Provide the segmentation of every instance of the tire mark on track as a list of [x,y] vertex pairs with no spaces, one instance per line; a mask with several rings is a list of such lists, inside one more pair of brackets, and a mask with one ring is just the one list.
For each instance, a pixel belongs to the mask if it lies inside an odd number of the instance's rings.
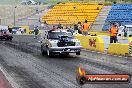
[[[96,62],[89,59],[84,58],[82,59],[77,59],[79,63],[80,62],[84,64],[88,64],[95,67],[109,71],[114,72],[117,74],[128,74],[132,75],[132,73],[127,71],[125,71],[121,69],[117,68],[113,66],[108,66],[108,64],[103,64],[105,63],[101,64],[100,62],[96,61]],[[17,46],[21,49],[23,50],[20,51],[24,51],[25,53],[25,51],[29,53],[32,53],[34,55],[33,53],[36,53],[38,51],[40,51],[40,47],[36,46],[37,47],[31,46],[27,44],[24,45],[24,43],[21,44],[25,46],[23,47]],[[36,48],[39,50],[34,50]],[[22,48],[23,48],[24,49],[22,49]],[[34,52],[34,51],[35,51],[36,52]],[[39,52],[39,53],[40,53],[41,52]]]
[[[84,59],[77,59],[75,63],[78,63],[87,64],[98,68],[113,72],[118,73],[124,74],[125,73],[129,73],[126,71],[122,71],[122,70],[115,67],[108,66],[100,63],[99,62],[95,62],[88,59],[82,58]],[[27,46],[32,48],[34,46]],[[34,53],[34,50],[32,50],[32,53]],[[25,47],[27,47],[26,45]],[[30,51],[30,50],[29,49],[29,51]],[[106,69],[104,69],[104,68],[105,68]]]
[[5,69],[6,69],[6,71],[14,76],[15,74],[15,77],[19,78],[18,82],[20,79],[20,82],[19,82],[22,87],[23,88],[46,88],[43,86],[29,75],[27,72],[26,70],[25,72],[25,69],[20,67],[12,66],[7,66],[8,62],[7,64],[4,60],[4,57],[0,55],[0,62]]

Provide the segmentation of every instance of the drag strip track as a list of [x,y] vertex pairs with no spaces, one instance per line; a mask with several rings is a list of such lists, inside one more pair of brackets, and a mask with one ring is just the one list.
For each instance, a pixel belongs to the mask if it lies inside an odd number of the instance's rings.
[[[82,59],[77,60],[79,59],[76,60],[80,62],[80,63],[87,64],[90,66],[92,66],[102,69],[113,72],[117,74],[127,74],[125,73],[132,75],[132,69],[131,71],[128,67],[128,70],[126,68],[125,69],[124,71],[122,68],[121,70],[120,65],[118,65],[106,62],[101,62],[102,63],[104,64],[100,64],[100,62],[100,61],[88,59],[89,58],[84,58]],[[12,44],[14,43],[9,42],[7,42],[6,45],[8,45],[12,47],[13,46],[14,47],[18,47],[15,49],[18,49],[27,53],[32,53],[34,56],[36,53],[40,54],[41,52],[40,51],[40,47],[38,46],[30,45],[22,43],[17,44],[16,42],[15,44],[17,45]],[[23,47],[19,47],[22,45],[23,45]],[[62,58],[64,58],[63,56]],[[127,70],[126,72],[125,70]],[[132,68],[132,65],[131,66]]]
[[[72,55],[68,56],[58,56],[50,58],[46,56],[42,56],[40,53],[40,46],[29,44],[30,43],[35,43],[31,36],[29,37],[28,35],[30,41],[21,41],[20,38],[22,39],[23,36],[19,36],[17,40],[17,38],[11,42],[2,41],[2,43],[0,40],[0,48],[2,51],[3,52],[0,51],[0,63],[9,73],[21,87],[22,88],[78,88],[80,87],[76,82],[76,68],[81,65],[81,66],[85,67],[89,74],[92,73],[94,74],[99,73],[104,74],[102,73],[114,74],[112,73],[125,74],[131,74],[132,76],[132,60],[130,59],[126,60],[118,58],[121,63],[115,63],[107,61],[101,59],[93,58],[89,55],[90,56],[86,58]],[[132,85],[132,83],[128,84],[89,84],[82,86],[82,88],[130,88]],[[116,59],[111,57],[110,59]],[[91,53],[86,53],[89,54]]]

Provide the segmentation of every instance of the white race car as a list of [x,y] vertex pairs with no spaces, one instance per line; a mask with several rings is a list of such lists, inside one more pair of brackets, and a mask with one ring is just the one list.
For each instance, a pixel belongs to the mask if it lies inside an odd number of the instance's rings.
[[78,39],[74,39],[73,34],[72,36],[71,32],[67,32],[66,30],[62,30],[50,31],[46,31],[48,30],[44,31],[43,36],[43,38],[41,42],[41,50],[42,54],[49,55],[47,56],[52,56],[54,54],[64,54],[69,55],[69,53],[76,53],[76,55],[80,55],[80,53],[82,46],[80,45],[80,41]]

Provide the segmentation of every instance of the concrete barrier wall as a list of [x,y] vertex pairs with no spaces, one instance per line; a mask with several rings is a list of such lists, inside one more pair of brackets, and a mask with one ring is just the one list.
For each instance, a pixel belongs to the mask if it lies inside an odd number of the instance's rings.
[[92,50],[103,52],[104,52],[104,42],[102,38],[97,36],[85,36],[79,35],[75,35],[75,38],[79,39],[83,48],[87,49]]
[[131,43],[132,41],[132,37],[128,37],[129,43]]
[[129,56],[131,53],[131,46],[130,48],[129,44],[121,44],[117,43],[113,43],[109,45],[108,52],[109,54],[113,54],[120,55]]
[[108,32],[90,32],[90,35],[98,35],[96,36],[101,35],[110,36],[110,33]]
[[[100,36],[86,36],[78,35],[74,35],[75,37],[76,38],[80,40],[82,47],[86,49],[93,50],[97,51],[104,52],[104,46],[105,46],[103,38]],[[108,48],[107,53],[112,54],[119,55],[130,56],[131,54],[131,46],[128,44],[113,43],[111,44],[110,44]],[[129,41],[132,41],[132,38],[128,38]]]

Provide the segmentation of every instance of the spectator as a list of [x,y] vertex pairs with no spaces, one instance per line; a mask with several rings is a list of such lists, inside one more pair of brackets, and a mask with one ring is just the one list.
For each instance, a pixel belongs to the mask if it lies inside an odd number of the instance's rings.
[[86,35],[85,36],[89,34],[89,29],[90,25],[86,22],[88,22],[86,19],[84,25],[83,23],[82,35]]
[[67,26],[67,31],[71,32],[73,35],[74,31],[73,29],[70,25],[69,29]]
[[24,34],[24,28],[20,28],[21,34]]
[[74,30],[75,34],[80,33],[78,34],[82,34],[81,30],[79,29],[81,25],[80,24],[79,22],[78,24],[74,24]]
[[45,20],[43,24],[41,24],[42,30],[48,30],[48,28],[49,28],[47,23],[46,22]]
[[58,29],[63,29],[63,27],[60,23],[57,28]]
[[76,24],[74,24],[74,29],[76,35],[78,32],[78,25]]
[[17,30],[18,29],[13,28],[12,30],[12,34],[16,34]]
[[12,27],[11,29],[8,25],[8,29],[9,33],[12,33]]
[[127,34],[128,30],[126,26],[124,26],[124,31],[123,29],[124,33],[124,37],[127,37]]
[[82,30],[81,32],[82,28],[81,22],[78,22],[78,33],[81,34],[82,34]]
[[55,31],[56,29],[55,25],[54,27],[53,25],[52,31]]
[[38,26],[35,26],[34,29],[34,36],[35,34],[34,39],[37,39],[37,36],[39,32],[39,30]]
[[109,30],[110,34],[110,43],[114,43],[112,42],[116,43],[117,41],[118,28],[116,24],[114,22]]
[[43,39],[45,30],[48,30],[49,28],[47,23],[46,22],[45,20],[43,24],[41,24],[42,29],[41,36],[41,42]]
[[39,13],[38,7],[35,7],[36,13]]
[[26,29],[24,27],[24,33],[26,33]]

